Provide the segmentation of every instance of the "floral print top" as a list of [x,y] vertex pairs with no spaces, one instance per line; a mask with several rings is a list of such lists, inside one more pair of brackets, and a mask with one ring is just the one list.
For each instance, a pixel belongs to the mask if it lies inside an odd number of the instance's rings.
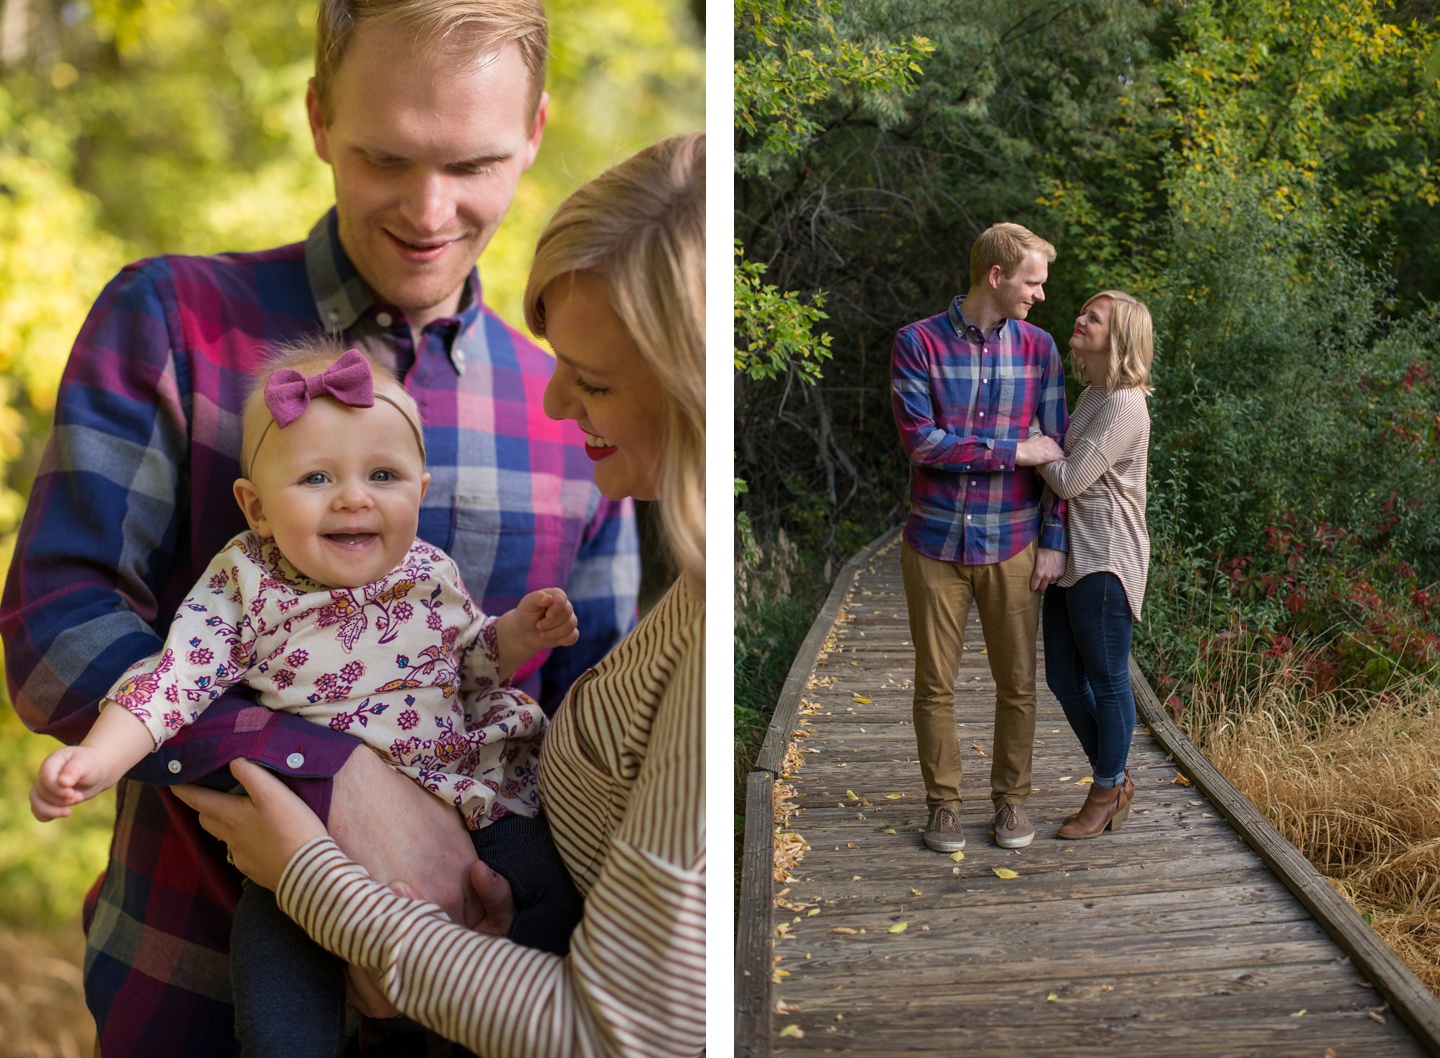
[[243,683],[258,692],[261,704],[354,734],[422,786],[458,808],[472,831],[509,813],[538,815],[536,767],[545,721],[542,709],[528,695],[499,681],[497,619],[479,613],[464,587],[456,564],[444,552],[417,539],[399,566],[380,581],[354,589],[331,589],[309,579],[285,559],[273,541],[247,531],[234,537],[212,562],[178,610],[162,651],[129,667],[107,697],[143,721],[159,746],[228,688]]

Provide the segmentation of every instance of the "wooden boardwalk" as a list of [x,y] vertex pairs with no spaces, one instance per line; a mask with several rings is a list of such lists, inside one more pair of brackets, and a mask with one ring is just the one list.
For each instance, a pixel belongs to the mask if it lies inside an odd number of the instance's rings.
[[[927,818],[910,720],[912,664],[896,538],[888,533],[843,573],[796,665],[750,785],[737,947],[737,1053],[749,1056],[833,1053],[1040,1058],[1044,1056],[1290,1056],[1354,1058],[1440,1054],[1440,1004],[1278,834],[1186,743],[1149,695],[1131,753],[1136,800],[1123,831],[1080,843],[1053,839],[1062,818],[1083,802],[1088,764],[1041,678],[1030,815],[1038,836],[1026,850],[1000,850],[987,835],[993,687],[974,615],[956,689],[964,768],[962,817],[968,841],[961,861],[925,849],[919,833]],[[771,843],[788,877],[774,880]]]

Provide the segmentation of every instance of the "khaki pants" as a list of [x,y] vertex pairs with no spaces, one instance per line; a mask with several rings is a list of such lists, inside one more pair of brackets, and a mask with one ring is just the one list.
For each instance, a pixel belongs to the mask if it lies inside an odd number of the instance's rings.
[[902,548],[902,566],[912,640],[916,653],[913,718],[928,807],[960,801],[961,758],[954,713],[954,686],[964,645],[964,630],[972,598],[977,606],[996,694],[991,776],[992,800],[996,809],[1005,803],[1022,805],[1031,792],[1033,742],[1036,722],[1036,640],[1042,593],[1029,590],[1038,544],[1034,542],[1007,561],[985,565],[969,565],[935,560],[919,554],[906,542]]

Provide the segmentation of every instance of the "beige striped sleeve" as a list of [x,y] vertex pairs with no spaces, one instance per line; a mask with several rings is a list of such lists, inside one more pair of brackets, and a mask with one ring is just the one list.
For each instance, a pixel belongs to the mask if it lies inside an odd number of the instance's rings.
[[470,932],[438,916],[438,908],[396,897],[346,858],[328,838],[317,839],[297,853],[282,878],[277,894],[281,907],[330,952],[376,972],[388,997],[407,1015],[488,1058],[532,1056],[692,1056],[703,1051],[705,916],[703,769],[703,653],[687,649],[657,711],[646,757],[573,940],[570,956],[562,958]]
[[1086,423],[1082,434],[1066,437],[1067,459],[1037,466],[1036,470],[1059,497],[1069,500],[1082,493],[1119,461],[1131,454],[1148,421],[1143,393],[1139,388],[1118,389],[1104,398],[1093,419]]

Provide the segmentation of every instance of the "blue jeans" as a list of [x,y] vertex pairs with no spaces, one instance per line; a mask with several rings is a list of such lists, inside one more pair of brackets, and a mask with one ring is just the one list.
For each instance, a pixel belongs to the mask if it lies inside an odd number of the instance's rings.
[[1045,591],[1042,620],[1047,685],[1056,696],[1091,765],[1095,786],[1109,789],[1122,783],[1136,719],[1136,713],[1128,667],[1133,622],[1123,586],[1115,573],[1101,572],[1087,575],[1068,588],[1052,586]]
[[[237,906],[232,930],[230,962],[236,1029],[243,1058],[337,1058],[347,1050],[344,963],[321,948],[277,906],[273,893],[246,881]],[[561,955],[568,954],[570,935],[582,916],[584,903],[552,841],[548,824],[542,819],[510,815],[470,834],[478,856],[510,882],[517,912],[508,937],[516,943]],[[429,1054],[424,1033],[411,1023],[399,1028],[380,1022],[380,1030],[387,1042],[381,1053],[398,1056]]]

